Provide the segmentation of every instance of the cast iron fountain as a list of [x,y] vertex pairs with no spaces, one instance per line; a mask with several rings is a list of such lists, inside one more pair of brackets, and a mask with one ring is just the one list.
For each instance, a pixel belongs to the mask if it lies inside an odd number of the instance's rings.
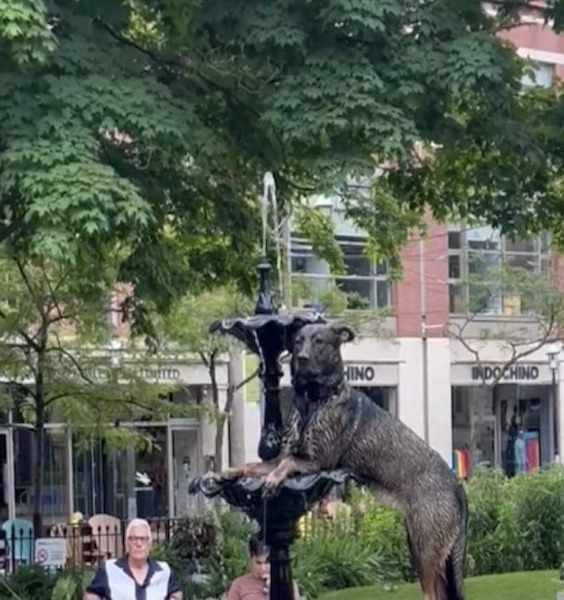
[[[259,524],[260,534],[270,549],[271,580],[270,600],[294,600],[294,595],[291,572],[290,547],[298,534],[298,521],[316,503],[328,494],[334,486],[344,483],[349,476],[345,471],[334,471],[287,479],[274,498],[263,499],[263,478],[223,479],[220,474],[209,474],[194,480],[190,487],[191,493],[201,492],[209,498],[220,496],[231,505],[242,510]],[[213,332],[232,335],[260,358],[260,376],[265,401],[262,428],[258,451],[261,461],[268,461],[276,458],[280,450],[283,424],[280,404],[281,356],[285,351],[291,352],[291,342],[296,332],[305,324],[326,322],[321,314],[310,311],[296,313],[280,312],[271,289],[270,280],[271,265],[264,259],[258,268],[260,279],[259,295],[254,316],[231,319],[213,323],[209,329]]]

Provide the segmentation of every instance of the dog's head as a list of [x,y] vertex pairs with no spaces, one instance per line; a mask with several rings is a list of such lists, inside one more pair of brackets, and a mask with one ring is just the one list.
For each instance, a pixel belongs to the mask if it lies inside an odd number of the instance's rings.
[[293,385],[298,389],[315,384],[331,388],[341,383],[344,378],[344,368],[340,349],[341,345],[354,339],[354,333],[349,327],[333,324],[309,324],[302,327],[295,336],[293,344],[292,367]]

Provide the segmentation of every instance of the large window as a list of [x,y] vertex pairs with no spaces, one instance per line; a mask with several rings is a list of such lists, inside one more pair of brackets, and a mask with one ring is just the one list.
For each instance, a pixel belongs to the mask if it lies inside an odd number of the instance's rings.
[[539,87],[548,87],[553,84],[554,76],[554,64],[538,61],[532,61],[531,70],[521,78],[521,82],[523,86],[528,87],[538,86]]
[[534,308],[530,304],[530,299],[512,290],[504,289],[497,275],[503,264],[512,269],[518,269],[535,273],[547,272],[551,268],[550,241],[549,235],[545,234],[527,239],[512,239],[501,236],[498,231],[488,226],[474,227],[450,226],[448,235],[449,249],[449,295],[450,313],[455,314],[464,314],[468,312],[509,316],[526,316],[532,314]]
[[347,294],[349,299],[349,309],[356,309],[384,308],[391,304],[391,285],[387,265],[383,263],[376,263],[370,260],[364,252],[366,244],[362,238],[351,236],[338,236],[337,240],[343,253],[346,270],[346,274],[337,276],[331,274],[329,266],[326,262],[315,257],[310,246],[305,240],[294,237],[291,243],[291,260],[292,282],[296,284],[303,284],[304,290],[301,294],[301,300],[311,302],[322,300],[324,293],[334,285]]

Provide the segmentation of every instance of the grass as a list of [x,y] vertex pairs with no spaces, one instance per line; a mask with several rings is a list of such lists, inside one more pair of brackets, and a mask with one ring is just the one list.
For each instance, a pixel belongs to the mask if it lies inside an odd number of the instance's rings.
[[[469,578],[466,583],[467,600],[521,600],[555,600],[557,591],[564,590],[564,584],[558,581],[558,575],[556,571],[542,571],[540,572],[524,572]],[[332,592],[323,596],[321,600],[421,600],[422,596],[419,585],[399,585],[396,590],[388,591],[372,587],[356,588]]]

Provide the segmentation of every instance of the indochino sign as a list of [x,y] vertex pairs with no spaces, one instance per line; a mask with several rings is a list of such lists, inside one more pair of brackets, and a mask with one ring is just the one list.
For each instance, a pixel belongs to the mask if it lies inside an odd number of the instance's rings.
[[526,365],[516,364],[509,366],[498,365],[474,366],[471,369],[471,378],[475,381],[481,381],[496,380],[509,382],[514,381],[537,381],[539,378],[539,367],[535,365]]
[[344,370],[345,380],[349,383],[353,384],[362,383],[370,383],[374,381],[375,377],[375,371],[373,366],[367,365],[350,364],[345,366],[345,372]]

